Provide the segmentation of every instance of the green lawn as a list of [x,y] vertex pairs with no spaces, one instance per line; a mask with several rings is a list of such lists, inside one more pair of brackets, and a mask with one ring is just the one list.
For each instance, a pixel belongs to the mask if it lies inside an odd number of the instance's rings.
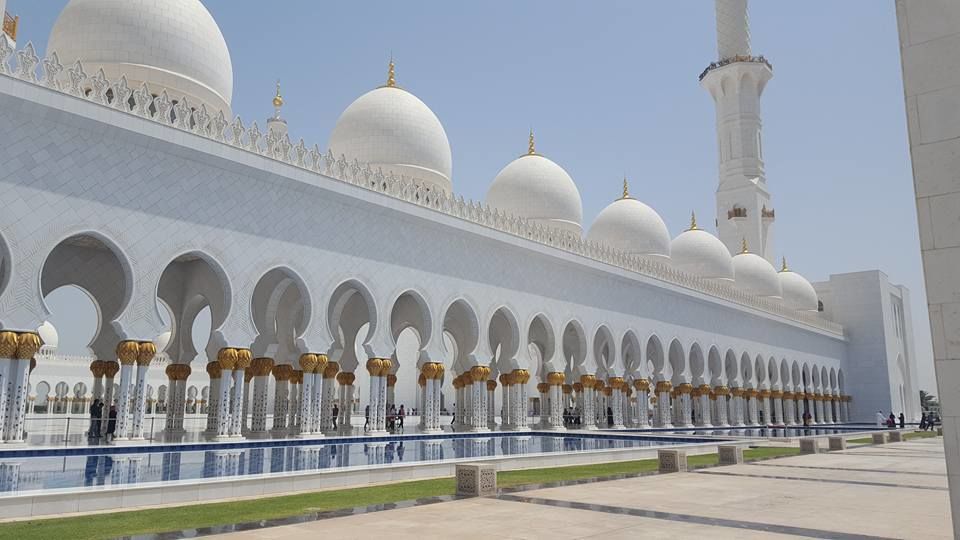
[[[456,491],[453,477],[384,485],[216,503],[65,518],[47,519],[0,524],[0,538],[15,538],[19,540],[45,540],[51,538],[68,538],[72,540],[95,540],[132,535],[280,518],[313,512],[379,504],[452,494]],[[657,459],[641,460],[580,466],[506,471],[498,474],[498,485],[504,487],[651,472],[657,469]],[[745,449],[744,460],[799,455],[799,448],[772,448]],[[688,466],[695,467],[717,465],[718,455],[688,456]]]
[[865,437],[861,438],[849,439],[847,441],[848,443],[857,444],[871,444],[872,442],[872,437]]

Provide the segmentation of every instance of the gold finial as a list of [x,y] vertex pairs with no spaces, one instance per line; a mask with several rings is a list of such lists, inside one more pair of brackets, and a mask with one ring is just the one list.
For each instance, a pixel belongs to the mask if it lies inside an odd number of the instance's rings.
[[280,109],[284,104],[284,100],[281,94],[280,80],[278,78],[276,85],[276,94],[273,100],[273,104],[276,109]]
[[786,272],[790,271],[786,260],[784,255],[782,258],[782,265],[781,272]]
[[623,181],[623,191],[621,199],[627,199],[631,198],[629,194],[628,181],[626,177],[627,176],[624,176]]
[[528,142],[528,155],[536,155],[535,142],[534,133],[532,127],[530,130]]
[[749,253],[749,251],[747,241],[745,237],[743,237],[742,241],[741,254]]
[[395,65],[392,54],[390,60],[388,67],[388,76],[387,81],[385,87],[396,87],[395,74]]
[[687,230],[698,230],[698,228],[695,213],[693,210],[691,213],[691,221],[690,228]]

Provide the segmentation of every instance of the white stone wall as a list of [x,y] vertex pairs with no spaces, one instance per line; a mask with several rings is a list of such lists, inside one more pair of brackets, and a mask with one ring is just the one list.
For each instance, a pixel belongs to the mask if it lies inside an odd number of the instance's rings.
[[953,0],[897,0],[896,5],[901,51],[906,107],[923,264],[933,342],[933,349],[944,430],[944,438],[955,536],[960,537],[960,387],[960,249],[960,154],[960,4]]
[[[363,339],[366,354],[390,358],[394,348],[390,319],[392,304],[404,291],[416,291],[428,313],[430,332],[419,359],[449,362],[440,340],[451,305],[465,305],[476,346],[457,355],[457,372],[471,363],[488,363],[493,355],[488,338],[488,324],[495,310],[505,307],[514,318],[524,344],[534,317],[544,320],[554,340],[572,320],[588,335],[584,341],[591,344],[602,327],[612,336],[611,375],[625,372],[618,352],[627,337],[640,343],[641,352],[653,335],[667,348],[674,340],[685,355],[696,342],[703,351],[715,346],[723,351],[841,369],[846,352],[845,340],[829,331],[517,237],[157,123],[0,76],[0,122],[12,128],[0,132],[0,178],[9,210],[0,217],[3,242],[12,271],[0,296],[0,322],[4,328],[35,328],[45,318],[38,278],[50,252],[62,240],[78,233],[92,233],[118,254],[128,279],[125,309],[110,324],[119,338],[150,339],[163,329],[155,306],[158,280],[169,263],[185,253],[200,253],[218,269],[230,308],[215,326],[208,351],[221,346],[249,346],[258,336],[250,311],[252,294],[260,278],[273,268],[285,268],[308,293],[303,303],[307,318],[296,344],[303,351],[330,351],[332,361],[357,362],[348,348],[334,341],[332,328],[347,321],[330,302],[344,287],[356,291],[367,304],[372,329]],[[552,346],[545,371],[566,371],[560,346]],[[528,366],[527,349],[522,347],[510,367]],[[589,347],[584,360],[590,369],[597,364]],[[690,377],[683,365],[673,379]],[[413,374],[412,366],[401,366],[401,373]],[[196,365],[191,380],[203,371]]]

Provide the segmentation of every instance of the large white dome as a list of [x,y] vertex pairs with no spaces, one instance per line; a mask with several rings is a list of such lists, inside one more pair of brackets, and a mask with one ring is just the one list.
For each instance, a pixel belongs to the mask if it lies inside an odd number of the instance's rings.
[[486,199],[487,204],[508,214],[529,220],[534,223],[557,228],[580,235],[582,231],[582,204],[579,191],[573,180],[563,168],[547,158],[535,153],[531,141],[531,151],[505,166],[496,176],[488,192]]
[[733,262],[735,283],[737,287],[751,294],[762,297],[782,297],[782,291],[779,278],[776,270],[767,260],[760,256],[749,252],[745,251],[733,257]]
[[215,20],[199,0],[71,0],[61,13],[52,30],[47,47],[48,52],[57,52],[62,63],[68,66],[80,58],[90,76],[101,66],[109,79],[114,80],[125,74],[131,87],[135,89],[145,82],[154,94],[166,88],[171,99],[184,95],[192,105],[205,104],[211,112],[221,110],[229,117],[233,86],[232,63],[226,43]]
[[392,171],[396,175],[404,175],[422,182],[427,187],[445,192],[452,192],[452,154],[445,130],[437,117],[427,105],[411,93],[393,85],[392,70],[388,85],[370,91],[355,100],[340,116],[331,135],[328,146],[338,159],[342,154],[351,162],[356,159],[371,166],[375,170],[382,169],[385,174]]
[[734,271],[732,258],[725,244],[712,234],[704,230],[697,228],[694,221],[689,229],[676,237],[671,243],[670,250],[671,262],[675,268],[706,279],[730,281],[734,280]]
[[819,307],[819,300],[816,291],[809,281],[799,274],[790,270],[787,266],[784,259],[783,267],[778,274],[781,286],[784,303],[789,307],[796,310],[805,311],[818,311]]
[[663,220],[651,207],[628,195],[625,181],[624,196],[612,203],[602,210],[592,225],[587,235],[588,240],[602,243],[631,255],[642,256],[666,261],[670,257],[671,245],[669,232]]

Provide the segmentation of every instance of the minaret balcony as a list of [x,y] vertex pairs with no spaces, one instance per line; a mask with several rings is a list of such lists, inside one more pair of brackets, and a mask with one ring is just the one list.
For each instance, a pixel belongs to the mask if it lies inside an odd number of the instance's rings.
[[727,211],[728,220],[739,220],[747,218],[747,209],[739,207],[735,207]]
[[775,220],[775,209],[768,209],[764,206],[761,210],[761,218],[766,221],[771,221]]
[[758,56],[743,55],[739,55],[713,62],[705,69],[700,73],[699,78],[700,82],[712,71],[731,64],[740,63],[755,63],[765,65],[769,70],[773,70],[772,64],[762,55]]

